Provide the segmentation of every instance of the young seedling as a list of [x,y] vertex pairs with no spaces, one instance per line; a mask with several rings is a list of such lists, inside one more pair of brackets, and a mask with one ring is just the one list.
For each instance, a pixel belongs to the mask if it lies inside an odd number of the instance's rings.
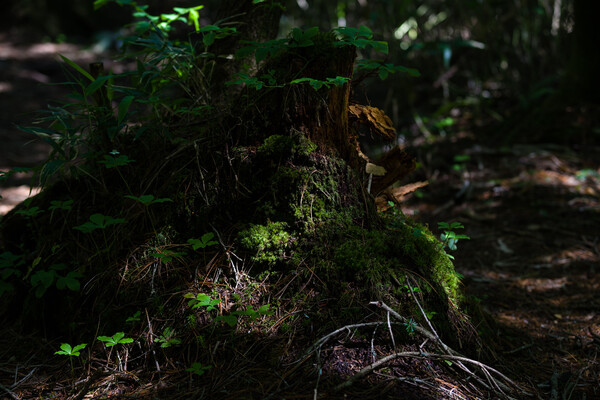
[[163,263],[167,263],[171,262],[175,258],[179,258],[185,256],[185,252],[176,252],[171,250],[165,249],[156,249],[160,251],[150,253],[150,256],[160,259]]
[[[110,216],[106,216],[99,213],[97,213],[90,216],[88,221],[81,225],[72,228],[80,231],[84,233],[90,233],[97,229],[101,229],[104,238],[104,242],[107,248],[109,247],[105,231],[107,227],[115,224],[119,224],[126,223],[126,220],[122,218],[114,218]],[[95,241],[92,236],[92,241],[94,242],[96,249],[99,253],[101,252],[99,247]]]
[[164,329],[163,334],[156,338],[155,338],[154,342],[159,343],[161,343],[161,348],[167,348],[172,346],[181,344],[181,340],[174,337],[175,331],[174,333],[174,329],[168,327]]
[[202,307],[206,307],[206,311],[210,311],[215,309],[215,305],[219,304],[219,299],[211,299],[207,294],[203,293],[198,293],[195,297],[193,293],[188,293],[184,295],[185,298],[189,298],[188,305],[193,309]]
[[108,169],[115,168],[117,172],[123,181],[129,193],[132,193],[130,186],[118,167],[125,166],[136,161],[128,158],[128,156],[120,154],[118,151],[114,150],[107,155],[104,155],[104,160],[97,161],[102,164]]
[[[447,247],[449,250],[453,251],[457,249],[457,244],[459,239],[463,239],[467,240],[471,237],[461,234],[457,234],[453,231],[456,229],[464,229],[464,227],[461,223],[457,222],[448,223],[446,222],[438,222],[438,228],[445,231],[440,235],[440,237],[443,247]],[[455,257],[448,255],[452,260]]]
[[191,245],[194,251],[199,249],[203,249],[209,246],[217,245],[219,243],[211,239],[215,238],[214,237],[214,233],[210,232],[203,234],[200,239],[188,239],[187,243]]
[[194,362],[190,368],[186,369],[186,371],[193,373],[199,376],[201,376],[209,369],[213,367],[210,365],[203,365],[202,363],[198,362]]
[[[107,348],[114,346],[118,344],[124,344],[133,342],[133,338],[125,338],[124,332],[118,332],[111,337],[105,336],[98,336],[97,339],[103,342]],[[117,356],[119,363],[119,369],[122,370],[121,357],[117,351]],[[125,368],[126,370],[127,359],[127,355],[125,358]],[[110,358],[110,352],[109,352],[107,364]],[[112,348],[111,351],[112,353]]]
[[140,321],[141,320],[140,315],[141,317],[141,311],[136,311],[133,316],[131,316],[127,318],[126,323],[135,323]]
[[72,374],[74,374],[73,357],[78,357],[80,354],[80,350],[84,349],[87,345],[86,343],[79,344],[74,347],[67,343],[62,343],[60,347],[61,350],[56,351],[54,354],[69,356],[71,366]]
[[110,347],[114,346],[118,344],[124,344],[133,342],[133,338],[127,338],[123,337],[125,336],[124,332],[118,332],[111,337],[103,336],[98,336],[97,339],[103,342],[105,342],[104,343],[106,347]]
[[150,205],[155,204],[167,202],[173,202],[173,200],[169,198],[156,198],[152,195],[143,195],[138,197],[130,195],[127,195],[124,197],[132,199],[140,203],[144,206],[149,217],[154,232],[156,232],[154,220],[153,215],[150,211],[149,208]]
[[97,213],[89,216],[89,222],[80,225],[73,228],[84,233],[90,233],[97,229],[104,229],[109,226],[115,224],[119,224],[127,222],[122,218],[115,218]]
[[409,336],[413,336],[415,334],[415,330],[416,322],[411,318],[406,322],[404,323],[406,331],[407,332]]

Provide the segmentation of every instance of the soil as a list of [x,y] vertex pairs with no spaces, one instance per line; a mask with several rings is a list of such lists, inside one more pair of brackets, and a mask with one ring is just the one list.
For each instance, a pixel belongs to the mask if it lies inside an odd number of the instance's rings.
[[[475,141],[472,132],[474,123],[453,139],[413,148],[423,165],[413,180],[428,180],[430,184],[408,198],[402,207],[405,213],[425,222],[437,233],[437,221],[461,222],[470,240],[460,240],[454,253],[457,270],[464,276],[464,291],[473,298],[469,307],[472,313],[487,316],[480,320],[478,327],[496,357],[495,367],[517,381],[533,395],[528,398],[589,399],[600,398],[600,298],[597,294],[600,288],[600,147],[579,148],[549,144],[515,145],[500,150]],[[0,38],[0,170],[39,165],[49,153],[49,147],[17,129],[15,125],[27,125],[33,120],[32,111],[44,109],[49,100],[65,97],[69,88],[50,84],[62,82],[64,77],[55,53],[60,53],[83,65],[101,59],[100,55],[69,44],[24,44],[4,33]],[[31,173],[20,173],[12,176],[0,186],[0,214],[5,214],[10,208],[30,194]],[[352,351],[335,359],[338,365],[352,365]],[[17,391],[38,381],[30,377],[12,390]],[[121,388],[124,392],[131,383],[123,373]],[[13,370],[8,371],[11,377],[0,382],[7,387],[11,387]],[[19,380],[26,376],[19,370]],[[457,155],[468,155],[456,160]]]
[[[518,145],[502,150],[487,148],[468,139],[431,148],[426,157],[437,161],[424,166],[431,183],[420,198],[413,198],[404,211],[435,226],[440,221],[456,221],[462,223],[470,240],[460,240],[455,254],[455,267],[462,274],[465,293],[472,295],[483,311],[493,317],[491,325],[478,327],[486,336],[504,370],[536,390],[543,398],[588,399],[600,397],[600,366],[598,360],[600,345],[600,321],[598,292],[600,288],[600,231],[597,226],[600,221],[600,148],[589,148],[584,151],[550,144]],[[452,155],[469,154],[469,161],[462,163],[453,162]],[[558,390],[559,397],[551,397],[553,388]]]

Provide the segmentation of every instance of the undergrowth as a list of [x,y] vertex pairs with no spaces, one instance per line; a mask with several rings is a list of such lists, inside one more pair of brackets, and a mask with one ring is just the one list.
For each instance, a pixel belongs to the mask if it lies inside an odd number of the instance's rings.
[[[53,146],[51,157],[36,171],[44,190],[1,220],[0,293],[5,305],[0,312],[25,329],[37,329],[63,342],[55,354],[69,356],[73,375],[101,367],[113,371],[152,371],[192,376],[205,387],[212,378],[212,394],[227,389],[233,378],[216,379],[223,371],[253,381],[251,365],[258,356],[275,370],[302,358],[309,343],[345,324],[362,324],[348,331],[366,337],[371,325],[385,318],[386,312],[369,309],[369,301],[387,302],[408,319],[376,337],[383,347],[419,345],[414,333],[422,326],[439,326],[439,338],[465,347],[478,341],[466,317],[460,311],[459,278],[447,253],[461,237],[447,231],[441,240],[395,208],[387,215],[379,215],[359,173],[332,153],[324,151],[297,130],[270,132],[268,126],[252,127],[252,134],[239,141],[234,136],[229,113],[211,99],[212,71],[217,61],[210,49],[222,39],[234,37],[237,28],[224,24],[199,26],[199,7],[174,9],[173,13],[154,17],[134,1],[114,0],[132,6],[140,20],[132,26],[121,61],[135,60],[135,67],[124,73],[89,72],[63,57],[74,93],[71,100],[49,111],[37,127],[25,128]],[[253,56],[256,64],[289,52],[308,52],[326,38],[327,45],[387,51],[387,44],[374,40],[370,28],[340,28],[323,36],[317,29],[293,30],[289,37],[262,43],[249,42],[238,50],[240,60]],[[226,83],[260,91],[303,85],[317,91],[347,84],[349,77],[297,78],[285,82],[276,72],[254,77],[250,68]],[[175,22],[185,22],[203,40],[199,43],[168,38]],[[357,64],[380,76],[406,69],[385,64]],[[314,367],[285,372],[306,377],[314,376]]]

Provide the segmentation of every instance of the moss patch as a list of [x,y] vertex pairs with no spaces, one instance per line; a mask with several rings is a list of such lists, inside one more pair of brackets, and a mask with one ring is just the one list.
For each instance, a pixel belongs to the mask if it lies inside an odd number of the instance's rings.
[[284,222],[269,222],[265,225],[260,225],[252,224],[246,229],[241,231],[238,235],[240,245],[252,254],[251,259],[256,262],[264,262],[272,264],[278,261],[283,261],[286,257],[287,252],[295,240],[294,235],[288,231],[288,224]]

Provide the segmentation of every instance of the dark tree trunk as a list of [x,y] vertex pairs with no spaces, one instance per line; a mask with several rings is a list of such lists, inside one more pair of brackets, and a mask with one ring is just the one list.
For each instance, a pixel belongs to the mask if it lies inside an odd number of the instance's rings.
[[573,42],[573,55],[571,61],[570,70],[567,79],[566,85],[576,97],[581,97],[583,100],[598,103],[600,102],[600,29],[598,29],[597,19],[600,14],[600,3],[596,1],[574,0],[574,16],[575,22]]

